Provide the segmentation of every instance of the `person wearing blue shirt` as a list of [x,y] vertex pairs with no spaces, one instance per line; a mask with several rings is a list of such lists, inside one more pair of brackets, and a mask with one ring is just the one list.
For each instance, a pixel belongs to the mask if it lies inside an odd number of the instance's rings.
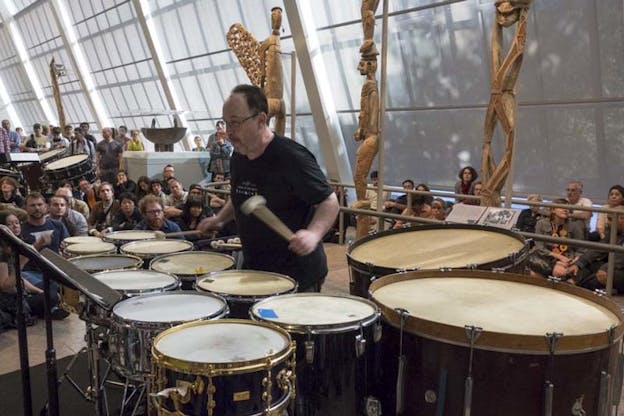
[[[161,231],[166,234],[176,232],[181,232],[179,225],[172,221],[166,219],[164,213],[164,207],[161,198],[153,195],[146,195],[139,203],[139,210],[144,219],[139,222],[135,228],[135,230],[144,230]],[[179,238],[184,239],[181,236]]]

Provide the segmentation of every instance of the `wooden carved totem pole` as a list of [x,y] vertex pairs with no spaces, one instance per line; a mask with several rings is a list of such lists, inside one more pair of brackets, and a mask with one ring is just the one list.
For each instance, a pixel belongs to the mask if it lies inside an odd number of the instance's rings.
[[[355,140],[361,143],[356,153],[356,163],[354,173],[354,181],[356,193],[356,200],[352,207],[356,209],[370,209],[370,203],[366,198],[367,177],[378,149],[379,119],[379,102],[378,83],[376,77],[378,51],[373,39],[375,24],[375,12],[378,6],[379,0],[362,0],[361,13],[363,26],[364,40],[360,48],[361,57],[358,67],[360,74],[366,77],[361,92],[359,121],[358,128],[354,134]],[[356,230],[357,239],[367,235],[370,224],[370,216],[358,215]]]
[[268,98],[269,111],[268,118],[276,117],[275,130],[277,134],[283,136],[285,132],[285,104],[283,98],[283,72],[281,63],[280,32],[282,21],[282,8],[274,7],[271,12],[272,33],[260,44],[246,28],[239,23],[232,25],[227,32],[227,42],[247,74],[252,84],[261,87]]
[[[483,186],[481,206],[499,206],[501,190],[509,173],[512,159],[515,136],[516,114],[516,93],[515,88],[521,67],[526,40],[526,31],[528,10],[532,0],[495,0],[496,15],[492,35],[491,64],[492,81],[490,98],[485,119],[481,174]],[[496,165],[492,152],[492,141],[496,126],[499,122],[505,137],[505,150],[502,160]],[[516,24],[516,31],[506,56],[502,59],[503,39],[503,29]]]

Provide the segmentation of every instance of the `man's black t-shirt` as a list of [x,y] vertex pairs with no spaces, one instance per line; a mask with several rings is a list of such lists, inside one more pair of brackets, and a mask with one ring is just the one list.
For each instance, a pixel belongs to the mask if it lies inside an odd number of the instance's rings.
[[234,151],[231,161],[231,196],[235,212],[236,223],[242,244],[246,268],[268,271],[285,274],[297,280],[301,289],[305,289],[319,282],[327,273],[327,263],[322,244],[318,245],[314,252],[306,256],[299,256],[287,249],[289,243],[253,216],[246,216],[240,210],[241,204],[251,196],[262,195],[267,201],[267,207],[294,232],[308,226],[313,216],[315,205],[323,201],[333,192],[311,152],[301,145],[289,139],[276,135],[259,158],[252,160]]

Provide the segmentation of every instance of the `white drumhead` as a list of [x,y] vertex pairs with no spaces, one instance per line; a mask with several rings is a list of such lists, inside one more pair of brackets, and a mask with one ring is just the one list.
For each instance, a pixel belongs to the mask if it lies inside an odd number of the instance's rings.
[[161,272],[146,270],[118,270],[116,271],[109,271],[93,274],[94,277],[116,290],[125,291],[140,290],[152,290],[163,289],[176,283],[175,277]]
[[221,299],[212,295],[204,295],[194,292],[171,292],[162,294],[138,296],[127,299],[116,304],[113,309],[113,314],[127,321],[152,322],[185,322],[214,317],[224,310],[226,303]]
[[105,237],[107,240],[120,241],[143,240],[154,239],[156,238],[156,232],[152,231],[142,230],[128,230],[124,231],[117,231],[105,234]]
[[620,324],[619,318],[607,309],[586,299],[560,291],[529,284],[500,280],[456,277],[444,277],[440,278],[424,278],[401,281],[382,286],[373,292],[374,299],[388,308],[404,308],[411,316],[438,323],[461,327],[472,325],[480,327],[485,331],[522,335],[542,336],[551,332],[562,333],[566,336],[575,335],[584,335],[605,331],[612,326]]
[[370,263],[375,266],[399,269],[408,269],[417,268],[424,269],[459,268],[474,264],[483,264],[506,258],[510,254],[520,252],[524,246],[522,241],[509,235],[499,232],[476,229],[448,228],[450,229],[417,230],[386,235],[371,239],[353,248],[349,255],[355,260],[362,263]]
[[108,253],[116,251],[116,247],[113,243],[108,243],[101,241],[96,242],[82,243],[72,244],[66,247],[65,251],[72,254],[91,254]]
[[200,289],[212,292],[231,295],[250,296],[266,296],[274,294],[289,292],[295,288],[295,282],[286,276],[274,273],[250,270],[229,270],[227,271],[213,273],[197,282]]
[[253,316],[279,324],[299,326],[326,326],[346,324],[363,321],[375,314],[376,310],[375,306],[366,300],[353,297],[346,297],[338,295],[330,295],[304,293],[284,296],[277,296],[267,299],[252,306]]
[[62,148],[60,149],[54,149],[40,154],[39,158],[41,162],[45,162],[47,160],[60,154],[66,153],[66,149]]
[[144,255],[149,254],[166,254],[189,250],[193,247],[193,243],[183,240],[170,240],[165,239],[161,240],[134,241],[126,244],[121,247],[122,252],[126,252],[130,254]]
[[161,338],[155,343],[154,348],[166,356],[185,361],[219,364],[234,363],[255,360],[271,356],[287,348],[290,343],[288,338],[276,330],[255,324],[253,322],[245,323],[220,322],[216,321],[209,321],[204,324],[191,326],[174,331]]
[[234,265],[234,261],[232,257],[223,254],[210,252],[197,251],[195,252],[181,253],[164,256],[154,260],[150,267],[151,269],[174,274],[193,275],[201,275],[210,272],[226,270]]
[[89,157],[87,154],[75,154],[77,155],[68,156],[52,162],[48,164],[44,167],[44,170],[54,170],[65,167],[72,166],[85,160]]
[[97,243],[102,242],[102,239],[98,237],[92,236],[72,236],[63,240],[64,243],[68,245],[70,244],[91,243]]

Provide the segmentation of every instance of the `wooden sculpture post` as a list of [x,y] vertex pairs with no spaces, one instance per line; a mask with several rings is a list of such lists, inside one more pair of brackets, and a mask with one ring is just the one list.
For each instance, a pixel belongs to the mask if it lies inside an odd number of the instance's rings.
[[[361,143],[356,153],[356,161],[354,173],[354,181],[356,193],[356,200],[352,206],[356,209],[370,209],[370,203],[366,198],[367,177],[378,149],[379,121],[379,102],[378,83],[376,77],[378,52],[373,38],[375,22],[375,11],[378,6],[379,0],[362,0],[361,12],[364,36],[364,40],[360,48],[361,57],[358,67],[360,74],[366,77],[361,92],[359,121],[357,130],[354,134],[355,140]],[[357,215],[356,235],[358,239],[367,235],[370,227],[370,216]]]
[[[492,79],[491,93],[484,124],[484,141],[482,149],[482,160],[481,175],[483,184],[481,206],[499,206],[501,190],[509,173],[512,159],[515,136],[516,114],[516,93],[515,88],[521,67],[526,40],[526,30],[528,10],[532,0],[495,0],[496,15],[492,35],[491,65]],[[492,152],[492,141],[496,126],[499,122],[505,137],[505,149],[504,154],[500,162],[496,165]],[[506,56],[502,59],[503,39],[503,29],[516,24],[516,31]]]
[[285,132],[285,105],[283,97],[283,72],[281,63],[280,32],[282,21],[282,8],[274,7],[271,11],[271,18],[272,32],[265,40],[260,43],[255,38],[246,28],[239,23],[232,25],[227,33],[227,42],[247,74],[252,84],[262,88],[268,99],[269,110],[268,119],[275,117],[275,132],[282,136]]
[[50,62],[49,66],[50,72],[52,91],[53,89],[53,95],[57,109],[59,127],[64,128],[66,124],[65,114],[58,82],[58,75],[57,68],[54,57]]

